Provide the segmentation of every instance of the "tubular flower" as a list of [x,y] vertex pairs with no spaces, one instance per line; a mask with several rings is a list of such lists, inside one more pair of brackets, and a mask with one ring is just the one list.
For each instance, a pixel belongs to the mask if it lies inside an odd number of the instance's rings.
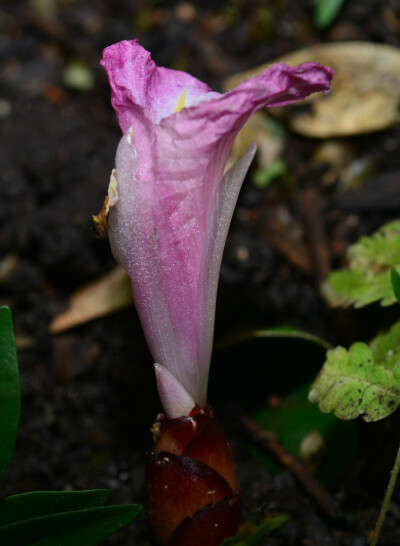
[[216,296],[221,260],[228,229],[241,185],[255,153],[255,145],[224,174],[224,170],[230,149],[239,130],[254,112],[265,107],[280,106],[300,100],[317,91],[328,91],[332,73],[330,69],[311,62],[294,68],[279,63],[224,94],[215,93],[205,84],[185,73],[156,66],[149,53],[134,40],[120,42],[105,49],[101,63],[107,73],[112,91],[112,105],[116,111],[123,134],[116,156],[116,175],[118,199],[109,214],[109,233],[113,254],[131,277],[135,304],[153,357],[157,363],[155,370],[160,397],[167,417],[171,419],[189,415],[194,406],[207,408],[207,386],[213,336]]

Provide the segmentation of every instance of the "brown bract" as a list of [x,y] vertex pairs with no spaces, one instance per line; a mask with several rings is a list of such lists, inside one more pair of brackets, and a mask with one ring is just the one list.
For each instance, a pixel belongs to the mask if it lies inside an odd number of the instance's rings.
[[201,545],[208,546],[219,546],[225,538],[234,534],[239,523],[240,507],[238,487],[235,468],[230,449],[220,424],[210,409],[205,410],[194,408],[190,416],[171,420],[160,414],[153,427],[154,441],[154,449],[147,467],[147,503],[150,520],[155,534],[160,544],[171,546]]
[[118,200],[118,194],[116,174],[116,170],[113,168],[110,178],[108,189],[108,194],[105,198],[103,205],[100,211],[97,215],[92,216],[92,217],[98,237],[103,237],[108,229],[107,218],[110,208],[116,204]]

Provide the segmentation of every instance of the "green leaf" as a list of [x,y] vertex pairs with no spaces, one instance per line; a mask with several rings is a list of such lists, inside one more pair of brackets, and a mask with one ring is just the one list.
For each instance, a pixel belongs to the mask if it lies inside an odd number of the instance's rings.
[[127,505],[125,506],[118,506],[98,507],[39,517],[0,527],[0,544],[16,546],[94,546],[114,532],[129,523],[140,513],[141,509],[140,505]]
[[109,494],[109,490],[90,490],[88,491],[72,491],[50,492],[33,492],[10,496],[0,500],[0,526],[34,518],[59,513],[103,506],[107,499]]
[[[322,412],[332,412],[341,419],[351,419],[361,416],[367,421],[375,421],[386,417],[396,409],[400,403],[400,375],[399,362],[395,363],[383,352],[388,340],[393,335],[392,331],[385,340],[374,339],[369,348],[365,343],[354,343],[348,351],[342,347],[338,347],[328,352],[326,361],[320,373],[311,388],[309,395],[310,402],[319,402],[319,407]],[[399,331],[399,323],[396,323],[395,331]]]
[[90,67],[86,64],[84,60],[80,59],[72,59],[68,64],[64,72],[63,77],[65,85],[70,88],[79,91],[84,92],[89,91],[93,87],[94,83],[94,75]]
[[317,0],[315,7],[314,16],[314,22],[317,28],[324,29],[328,27],[334,20],[338,14],[345,0]]
[[[275,408],[266,407],[258,409],[251,415],[264,430],[273,431],[277,436],[288,452],[301,459],[310,472],[315,472],[319,480],[326,484],[331,484],[336,482],[344,467],[351,459],[355,451],[355,423],[349,422],[341,422],[332,414],[321,413],[316,405],[310,404],[308,399],[309,383],[300,386],[283,397],[279,405]],[[271,471],[271,462],[268,458],[262,457],[263,461]],[[347,449],[343,450],[342,445],[346,445]]]
[[380,365],[390,370],[392,370],[397,380],[400,381],[400,320],[399,322],[394,323],[388,331],[378,334],[369,344],[372,351],[375,362]]
[[382,306],[387,306],[396,302],[391,285],[389,270],[372,276],[368,276],[368,272],[362,269],[353,269],[334,272],[329,275],[328,279],[322,286],[322,293],[328,301],[330,305],[336,307],[341,306],[345,307],[353,305],[357,308],[373,303],[380,300]]
[[303,440],[311,433],[318,432],[325,444],[329,436],[333,426],[335,428],[334,435],[339,435],[336,426],[337,420],[334,416],[321,413],[318,408],[309,403],[308,396],[309,384],[304,384],[294,390],[283,397],[281,402],[276,409],[264,408],[255,411],[252,415],[257,422],[266,430],[273,430],[277,435],[282,443],[288,451],[297,457],[301,456],[301,445]]
[[[211,368],[210,399],[217,395],[227,400],[240,400],[248,411],[265,406],[265,400],[268,393],[286,393],[300,383],[306,382],[310,383],[324,362],[327,348],[331,348],[330,344],[318,337],[305,332],[286,327],[287,328],[256,329],[248,331],[235,331],[218,340],[214,346],[213,363]],[[226,378],[228,374],[230,378],[229,389],[226,389]],[[246,361],[246,373],[243,374],[243,361]],[[293,366],[293,362],[301,362],[302,366]],[[291,374],[287,373],[287,369],[291,369]],[[258,377],[258,381],[254,382],[254,377]],[[271,375],[271,365],[274,371]]]
[[318,431],[323,438],[329,430],[330,426],[337,422],[334,416],[322,414],[317,408],[309,403],[307,397],[309,385],[303,385],[282,398],[282,401],[276,409],[262,408],[255,411],[252,415],[257,422],[265,429],[274,431],[287,450],[292,453],[297,457],[300,455],[300,448],[302,440],[313,431]]
[[386,225],[369,237],[363,237],[355,244],[349,247],[347,254],[349,269],[331,273],[321,288],[323,294],[332,306],[350,306],[361,307],[380,300],[382,306],[387,306],[396,302],[396,298],[392,284],[391,270],[395,269],[398,274],[400,270],[400,219]]
[[220,349],[244,342],[257,339],[270,338],[276,339],[280,338],[287,339],[297,339],[311,342],[326,349],[332,348],[330,344],[322,338],[310,333],[295,329],[295,328],[283,326],[273,328],[252,330],[231,335],[217,343],[215,346],[218,349]]
[[12,457],[17,433],[20,413],[20,391],[17,356],[13,331],[11,313],[8,307],[2,305],[0,308],[0,478],[2,477]]
[[398,272],[393,268],[391,270],[391,282],[393,291],[398,302],[400,303],[400,276]]
[[250,524],[246,529],[253,529],[248,536],[244,537],[248,533],[240,529],[234,537],[227,539],[223,542],[223,546],[260,546],[265,544],[265,539],[269,536],[272,531],[281,527],[291,519],[286,513],[272,518],[258,526]]
[[269,186],[275,179],[279,178],[283,178],[285,181],[291,178],[291,175],[287,163],[282,160],[278,158],[279,159],[274,159],[269,162],[264,166],[256,171],[253,176],[253,182],[255,186],[261,188],[265,188]]

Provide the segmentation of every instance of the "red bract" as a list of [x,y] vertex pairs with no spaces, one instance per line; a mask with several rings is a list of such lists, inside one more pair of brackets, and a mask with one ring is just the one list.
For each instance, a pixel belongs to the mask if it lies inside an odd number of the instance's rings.
[[167,419],[163,414],[159,415],[153,427],[154,441],[154,450],[147,468],[148,504],[149,517],[158,541],[163,545],[174,546],[219,546],[225,538],[233,535],[237,529],[240,513],[240,502],[235,468],[230,449],[220,424],[210,409],[203,410],[195,408],[189,417]]

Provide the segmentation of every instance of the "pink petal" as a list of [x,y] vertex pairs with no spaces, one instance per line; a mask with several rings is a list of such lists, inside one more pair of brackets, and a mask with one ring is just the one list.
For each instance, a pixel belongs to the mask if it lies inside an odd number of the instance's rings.
[[[205,407],[207,400],[207,384],[213,334],[215,306],[220,264],[227,232],[239,190],[255,151],[253,147],[223,178],[223,172],[232,143],[237,133],[250,116],[261,107],[280,105],[299,100],[316,91],[327,91],[332,74],[330,69],[309,62],[293,69],[285,65],[275,65],[258,76],[243,83],[224,95],[211,93],[206,85],[186,74],[156,67],[149,54],[134,41],[117,44],[105,50],[103,64],[108,73],[112,90],[112,101],[125,134],[119,145],[116,161],[119,201],[110,211],[110,238],[114,255],[131,276],[135,302],[153,358],[167,369],[198,406]],[[186,107],[175,113],[182,91],[186,93]],[[175,414],[171,396],[162,394],[170,412]],[[164,392],[175,392],[162,387]]]
[[[210,150],[216,145],[221,146],[221,141],[227,140],[231,143],[240,129],[253,113],[265,107],[280,106],[289,104],[303,99],[315,92],[328,92],[333,72],[330,68],[314,63],[306,63],[293,68],[283,64],[275,64],[257,76],[241,83],[232,90],[220,96],[209,99],[161,120],[160,125],[172,134],[175,140],[175,145],[183,146],[185,150],[193,145],[193,141],[200,142]],[[209,139],[203,138],[206,132]]]
[[[204,407],[207,401],[207,382],[213,335],[215,301],[220,265],[226,234],[241,185],[255,152],[255,146],[225,174],[219,186],[219,193],[212,202],[213,209],[208,210],[203,229],[193,231],[190,223],[174,225],[174,215],[167,204],[167,197],[162,198],[153,183],[136,179],[138,156],[134,144],[134,135],[129,131],[121,140],[117,153],[116,164],[117,189],[119,197],[117,204],[110,209],[109,222],[110,243],[115,257],[131,276],[135,302],[149,346],[155,360],[167,367],[190,394],[197,404]],[[190,214],[192,206],[190,191],[189,196],[183,200],[181,214]],[[177,182],[185,188],[184,181]]]
[[191,106],[210,92],[212,96],[219,95],[211,90],[207,85],[188,74],[184,72],[158,67],[151,58],[150,53],[138,44],[136,40],[122,41],[107,48],[103,51],[103,58],[100,64],[104,67],[107,73],[112,91],[112,104],[117,113],[119,122],[124,134],[135,121],[138,112],[142,111],[152,122],[157,123],[162,118],[174,112],[181,94],[185,91],[187,103]]
[[196,405],[192,397],[167,368],[158,364],[155,364],[155,368],[158,392],[166,415],[169,419],[174,419],[183,416],[188,416]]

